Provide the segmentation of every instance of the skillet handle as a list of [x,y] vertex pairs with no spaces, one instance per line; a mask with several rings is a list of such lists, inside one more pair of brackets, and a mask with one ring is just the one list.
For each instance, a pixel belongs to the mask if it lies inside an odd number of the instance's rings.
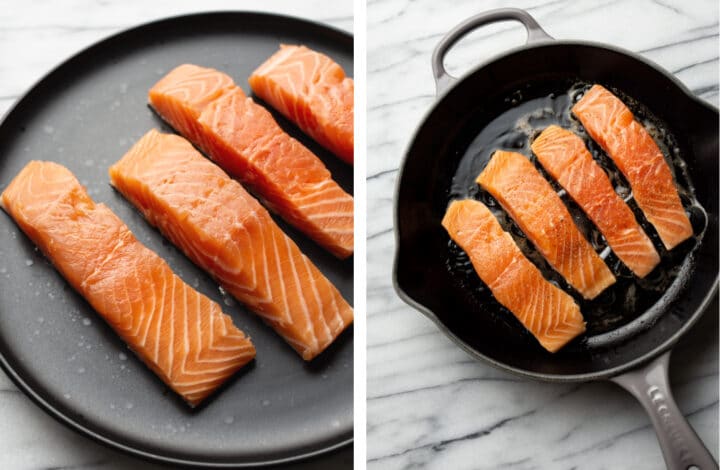
[[670,352],[668,351],[653,361],[637,370],[610,379],[628,391],[638,399],[648,413],[656,432],[667,468],[671,470],[683,470],[692,469],[707,470],[718,469],[718,465],[678,408],[671,394],[668,377]]
[[432,67],[436,85],[437,95],[439,95],[458,79],[448,74],[443,64],[445,56],[450,48],[460,39],[473,30],[484,25],[509,20],[519,21],[525,28],[527,32],[526,44],[544,40],[553,40],[525,10],[513,8],[502,8],[493,10],[473,16],[455,27],[443,37],[434,50],[432,57]]

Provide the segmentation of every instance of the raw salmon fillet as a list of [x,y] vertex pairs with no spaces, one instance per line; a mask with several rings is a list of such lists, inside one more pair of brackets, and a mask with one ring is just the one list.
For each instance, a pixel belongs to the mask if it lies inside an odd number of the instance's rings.
[[340,259],[351,255],[354,249],[353,226],[353,198],[338,185],[320,159],[300,143],[285,133],[267,110],[245,95],[228,76],[216,70],[190,65],[180,65],[153,86],[149,93],[149,102],[163,119],[196,145],[227,172],[245,184],[276,213]]
[[534,141],[531,147],[538,160],[546,170],[567,192],[583,210],[599,229],[618,258],[628,266],[638,277],[643,278],[659,263],[660,258],[652,243],[636,220],[632,211],[614,190],[608,176],[594,160],[581,138],[569,131],[553,125],[544,130]]
[[615,282],[615,277],[577,228],[570,214],[560,198],[529,160],[525,156],[514,152],[496,151],[488,164],[478,177],[476,181],[500,203],[547,261],[586,299],[594,298]]
[[50,162],[31,161],[16,177],[2,194],[2,206],[51,261],[69,283],[80,293],[150,369],[192,406],[197,405],[238,370],[254,358],[255,350],[249,338],[234,326],[230,317],[222,313],[220,306],[184,283],[158,255],[141,244],[119,218],[103,204],[95,204],[71,172],[63,166]]
[[351,165],[354,159],[353,106],[354,81],[347,77],[341,67],[329,57],[304,46],[290,45],[281,45],[279,50],[253,72],[248,80],[253,92],[299,126],[307,134],[323,146]]
[[475,200],[452,201],[443,219],[442,223],[452,239],[467,253],[479,277],[490,289],[497,300],[515,315],[522,324],[531,332],[544,348],[554,353],[575,337],[585,331],[585,324],[579,308],[572,297],[546,280],[535,265],[526,258],[508,233],[504,231],[496,219],[485,205]]
[[573,107],[572,111],[580,120],[590,136],[599,143],[628,181],[632,189],[634,198],[648,220],[656,229],[665,247],[669,250],[693,235],[693,229],[681,203],[671,170],[662,153],[650,134],[640,123],[635,120],[633,114],[623,102],[606,89],[599,85],[594,85]]
[[305,360],[310,360],[326,349],[353,320],[353,311],[337,290],[274,222],[263,206],[217,166],[205,158],[184,138],[151,130],[134,145],[122,159],[109,169],[112,184],[143,213],[147,220],[156,227],[194,262],[215,277],[227,291],[259,315],[281,335]]

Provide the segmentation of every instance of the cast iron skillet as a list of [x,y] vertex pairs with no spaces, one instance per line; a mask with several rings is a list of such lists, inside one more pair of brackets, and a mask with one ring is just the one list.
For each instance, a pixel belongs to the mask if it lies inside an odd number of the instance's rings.
[[[407,151],[397,185],[395,223],[397,248],[394,270],[394,284],[401,298],[433,320],[437,326],[469,354],[500,369],[532,379],[561,382],[610,379],[634,394],[647,411],[655,427],[668,468],[685,469],[694,464],[703,470],[718,467],[680,412],[671,395],[668,382],[668,363],[671,346],[697,322],[718,288],[718,161],[718,111],[693,96],[679,81],[642,57],[607,45],[586,42],[553,40],[524,10],[503,9],[480,14],[457,26],[440,41],[433,55],[432,64],[439,98],[422,122]],[[592,331],[554,355],[543,351],[482,288],[458,281],[446,263],[454,256],[449,239],[440,222],[450,199],[457,190],[456,172],[473,140],[498,116],[531,100],[576,80],[600,84],[619,91],[645,105],[673,134],[678,153],[687,161],[688,178],[696,184],[695,197],[704,210],[693,224],[698,237],[677,250],[685,256],[675,264],[676,275],[654,302],[609,331]],[[457,80],[446,73],[442,61],[451,45],[473,29],[492,22],[518,20],[527,29],[527,45],[500,55]],[[528,156],[528,142],[518,142]],[[631,295],[621,291],[612,295]]]
[[[351,442],[353,426],[353,333],[349,330],[315,360],[307,364],[259,318],[219,292],[217,284],[173,247],[109,184],[107,169],[141,136],[152,127],[173,133],[147,106],[147,90],[168,70],[186,61],[226,71],[246,92],[248,75],[283,43],[303,43],[336,59],[348,73],[353,71],[353,40],[350,35],[327,26],[285,16],[239,12],[217,12],[164,19],[121,32],[86,49],[53,70],[21,98],[0,124],[0,191],[30,159],[54,160],[74,172],[97,202],[104,202],[127,224],[139,240],[164,258],[181,278],[217,302],[252,339],[257,349],[256,361],[198,409],[192,411],[128,350],[123,342],[63,280],[4,212],[0,212],[0,364],[21,390],[59,421],[102,443],[133,454],[178,465],[233,467],[280,463],[322,453]],[[339,289],[346,300],[353,300],[353,260],[339,261],[294,229],[280,222],[283,229]],[[322,158],[339,184],[352,193],[353,169],[306,138],[293,124],[276,114],[279,124]]]

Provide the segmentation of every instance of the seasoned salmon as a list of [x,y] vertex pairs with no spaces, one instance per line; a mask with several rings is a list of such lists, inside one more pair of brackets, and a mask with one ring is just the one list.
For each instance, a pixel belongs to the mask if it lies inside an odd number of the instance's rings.
[[155,226],[194,262],[217,279],[223,288],[259,315],[272,327],[306,360],[310,360],[327,348],[353,320],[353,310],[330,282],[280,229],[263,206],[217,166],[205,158],[184,138],[151,130],[134,145],[109,171],[112,185],[140,210],[151,224]]
[[631,187],[635,200],[647,219],[655,228],[665,247],[669,250],[693,235],[693,229],[682,205],[670,168],[658,146],[643,125],[636,121],[630,109],[617,97],[600,85],[594,85],[573,107],[572,111],[582,123],[588,133],[605,151],[625,177]]
[[354,249],[353,226],[353,198],[338,185],[320,159],[300,143],[285,133],[267,110],[253,101],[226,75],[216,70],[186,64],[176,68],[154,85],[149,93],[149,102],[162,118],[197,146],[226,171],[246,185],[267,204],[269,208],[340,259],[351,255]]
[[230,317],[222,313],[220,306],[184,283],[158,255],[141,244],[119,218],[103,204],[95,204],[71,172],[63,166],[50,162],[31,161],[15,178],[2,194],[2,206],[56,267],[72,287],[78,291],[129,346],[142,361],[191,406],[197,405],[237,371],[254,358],[255,350],[250,339],[234,326]]
[[488,164],[478,177],[476,181],[500,203],[547,261],[557,271],[586,299],[594,298],[615,282],[615,277],[578,229],[563,202],[534,166],[525,156],[514,152],[496,151]]
[[491,290],[497,301],[513,313],[517,318],[534,336],[543,347],[554,353],[585,330],[585,324],[579,308],[572,297],[546,280],[535,265],[526,258],[508,233],[504,231],[496,219],[485,205],[475,200],[452,201],[443,218],[442,224],[452,238],[468,255],[479,277]]
[[608,176],[594,160],[581,138],[569,131],[553,125],[544,130],[534,141],[531,147],[538,160],[546,170],[569,194],[599,229],[618,258],[640,278],[644,277],[659,263],[660,258],[651,241],[639,225],[632,211],[614,190]]
[[292,45],[281,45],[279,50],[253,72],[248,80],[253,92],[299,126],[307,134],[323,146],[351,165],[354,159],[353,104],[354,83],[352,79],[347,77],[341,67],[329,57],[304,46]]

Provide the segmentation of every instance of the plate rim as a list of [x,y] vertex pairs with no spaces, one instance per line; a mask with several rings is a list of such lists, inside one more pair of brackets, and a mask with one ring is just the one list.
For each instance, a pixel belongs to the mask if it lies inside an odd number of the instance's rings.
[[[196,459],[175,457],[141,449],[105,435],[88,427],[53,405],[30,385],[12,366],[0,347],[0,367],[17,388],[45,413],[69,429],[106,447],[143,460],[176,465],[210,468],[240,468],[263,467],[293,463],[327,454],[354,443],[354,419],[352,429],[339,431],[340,436],[350,431],[350,436],[330,445],[326,445],[311,451],[302,452],[283,458],[252,461],[218,462]],[[9,117],[24,104],[28,96],[53,76],[73,61],[125,35],[136,33],[142,29],[155,28],[181,21],[201,18],[229,16],[255,17],[270,21],[274,20],[290,22],[331,33],[349,42],[354,49],[354,35],[349,32],[327,24],[305,18],[278,13],[244,10],[208,10],[156,18],[151,20],[133,25],[103,37],[93,42],[63,59],[30,85],[0,117],[0,129],[5,125]]]

